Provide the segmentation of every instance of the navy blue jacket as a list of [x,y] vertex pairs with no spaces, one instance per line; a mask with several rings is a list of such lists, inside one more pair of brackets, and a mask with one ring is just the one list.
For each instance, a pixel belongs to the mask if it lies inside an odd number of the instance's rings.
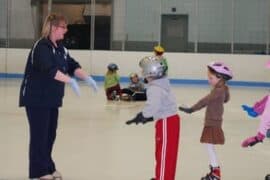
[[58,107],[62,106],[62,101],[64,94],[64,83],[54,79],[56,73],[58,69],[65,74],[70,74],[68,75],[73,76],[75,70],[80,67],[79,63],[69,56],[67,49],[60,43],[58,43],[58,47],[55,47],[51,41],[46,38],[44,38],[37,41],[32,49],[29,54],[26,65],[24,77],[21,85],[20,92],[19,106],[40,107]]

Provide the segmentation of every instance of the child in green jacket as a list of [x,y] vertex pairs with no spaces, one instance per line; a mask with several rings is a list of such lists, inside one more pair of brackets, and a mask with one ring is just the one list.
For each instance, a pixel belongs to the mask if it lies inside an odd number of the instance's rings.
[[107,66],[108,70],[105,76],[104,85],[105,93],[106,91],[107,100],[116,100],[120,98],[121,94],[120,82],[120,78],[118,74],[117,73],[118,67],[115,63],[111,63]]

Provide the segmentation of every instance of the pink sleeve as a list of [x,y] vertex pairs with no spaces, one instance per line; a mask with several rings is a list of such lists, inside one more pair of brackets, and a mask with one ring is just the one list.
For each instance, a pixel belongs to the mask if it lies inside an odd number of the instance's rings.
[[270,129],[270,101],[267,101],[263,104],[265,104],[265,107],[263,112],[260,117],[260,124],[258,130],[258,131],[264,135],[266,135],[267,130]]
[[262,99],[254,104],[253,108],[255,112],[259,114],[260,115],[264,112],[265,106],[266,103],[268,99],[268,95],[266,96]]
[[269,60],[266,65],[266,68],[270,68],[270,60]]

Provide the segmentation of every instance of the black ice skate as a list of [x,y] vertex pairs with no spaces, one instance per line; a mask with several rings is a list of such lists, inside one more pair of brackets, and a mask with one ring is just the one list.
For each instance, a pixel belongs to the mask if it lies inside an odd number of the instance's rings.
[[212,167],[210,164],[210,171],[206,176],[201,178],[201,180],[221,180],[221,178],[220,167]]
[[265,180],[270,180],[270,174],[269,174],[265,176]]

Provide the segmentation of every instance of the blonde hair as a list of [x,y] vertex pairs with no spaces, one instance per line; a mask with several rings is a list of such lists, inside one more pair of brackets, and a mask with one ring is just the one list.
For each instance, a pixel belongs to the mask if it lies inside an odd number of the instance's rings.
[[43,25],[42,30],[41,36],[44,38],[46,38],[50,35],[52,26],[57,26],[61,23],[59,22],[65,22],[67,25],[67,20],[65,16],[59,14],[53,13],[50,14],[46,17]]

